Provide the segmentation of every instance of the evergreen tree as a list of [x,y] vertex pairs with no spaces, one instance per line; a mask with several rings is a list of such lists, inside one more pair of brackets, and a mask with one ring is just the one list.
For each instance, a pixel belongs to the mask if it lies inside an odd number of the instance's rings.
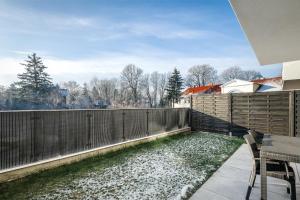
[[84,83],[81,97],[81,107],[86,108],[88,108],[92,107],[93,101],[92,103],[92,99],[90,95],[90,91],[89,91],[87,83]]
[[17,74],[20,81],[16,82],[16,86],[18,87],[18,92],[20,97],[22,101],[33,104],[35,106],[43,103],[46,101],[44,101],[47,96],[50,92],[53,85],[50,76],[45,71],[47,67],[44,65],[40,57],[39,57],[34,53],[31,55],[29,55],[27,60],[25,60],[25,63],[20,64],[24,66],[25,66],[25,72],[21,74]]
[[183,88],[183,79],[180,73],[180,71],[175,68],[173,72],[169,78],[168,80],[168,84],[166,89],[167,93],[167,100],[170,101],[171,101],[173,107],[175,102],[178,102],[179,98],[181,95],[181,91]]
[[7,100],[6,105],[8,109],[17,109],[18,107],[17,105],[20,100],[18,95],[18,91],[15,85],[16,84],[11,84],[8,89],[7,92],[7,98],[8,96]]

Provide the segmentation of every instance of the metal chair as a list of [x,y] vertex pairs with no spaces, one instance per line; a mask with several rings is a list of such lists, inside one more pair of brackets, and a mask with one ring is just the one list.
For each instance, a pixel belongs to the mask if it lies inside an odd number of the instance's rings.
[[248,134],[252,136],[254,139],[257,145],[258,149],[260,149],[260,145],[261,146],[264,135],[264,134],[256,132],[255,130],[251,129],[249,129],[248,132]]
[[[291,194],[291,198],[292,200],[296,199],[295,177],[294,171],[292,167],[291,167],[285,162],[281,162],[273,160],[267,160],[267,176],[285,180],[285,181],[289,182],[291,188],[287,188],[287,192]],[[251,193],[252,187],[253,187],[255,182],[256,176],[260,174],[260,153],[257,147],[256,143],[251,135],[247,134],[248,135],[244,135],[244,139],[245,139],[250,151],[253,162],[253,166],[249,181],[249,184],[246,196],[246,199],[249,199]]]

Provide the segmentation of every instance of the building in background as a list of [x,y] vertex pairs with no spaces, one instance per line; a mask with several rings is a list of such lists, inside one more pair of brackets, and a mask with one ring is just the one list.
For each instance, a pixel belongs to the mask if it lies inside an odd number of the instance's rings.
[[259,88],[254,92],[269,92],[282,91],[282,77],[276,77],[272,78],[266,78],[254,80],[250,81],[257,84],[259,84]]
[[267,78],[248,81],[236,79],[233,80],[221,85],[221,92],[222,94],[231,93],[246,93],[263,92],[267,92],[282,91],[282,78],[280,77],[275,77],[273,78]]
[[222,94],[231,93],[252,93],[256,91],[260,86],[259,84],[254,82],[237,79],[234,79],[221,85],[221,92]]
[[202,94],[213,94],[211,93],[220,94],[221,92],[221,90],[220,85],[218,85],[211,84],[204,86],[200,86],[190,87],[183,91],[181,96],[179,102],[174,104],[175,109],[176,108],[181,107],[190,107],[190,99],[191,95]]
[[283,83],[283,90],[300,90],[300,61],[292,61],[294,62],[289,62],[283,63],[282,75]]

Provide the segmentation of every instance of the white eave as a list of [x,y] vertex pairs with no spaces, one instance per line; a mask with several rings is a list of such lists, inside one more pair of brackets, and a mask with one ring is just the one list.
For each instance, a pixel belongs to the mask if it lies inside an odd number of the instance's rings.
[[250,42],[261,65],[280,63],[292,61],[296,60],[300,60],[300,0],[229,0],[244,31]]

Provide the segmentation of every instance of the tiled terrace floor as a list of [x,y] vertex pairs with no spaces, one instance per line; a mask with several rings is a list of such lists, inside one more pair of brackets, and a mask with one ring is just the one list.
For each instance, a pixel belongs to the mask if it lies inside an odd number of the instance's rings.
[[[216,172],[215,172],[211,178],[191,197],[191,200],[198,200],[202,199],[213,200],[239,200],[244,199],[247,191],[249,177],[251,172],[251,160],[250,153],[245,143],[220,167],[220,169]],[[268,178],[268,199],[277,200],[283,200],[290,199],[290,196],[286,192],[286,182],[284,181],[272,178]],[[254,188],[252,190],[251,194],[250,199],[255,200],[260,200],[260,176],[257,176]],[[300,166],[292,165],[297,173],[296,183],[297,199],[300,199],[300,185],[299,178]]]

